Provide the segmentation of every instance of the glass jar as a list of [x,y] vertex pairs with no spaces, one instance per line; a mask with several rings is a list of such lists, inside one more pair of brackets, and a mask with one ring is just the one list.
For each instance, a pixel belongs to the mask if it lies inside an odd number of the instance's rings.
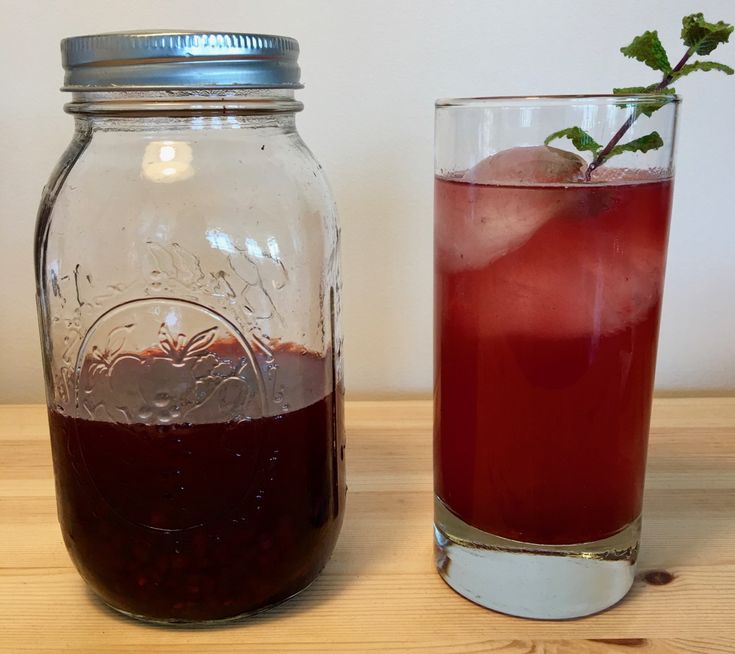
[[75,117],[75,134],[44,191],[38,215],[35,258],[38,301],[59,519],[67,549],[85,581],[109,606],[138,618],[166,622],[217,621],[256,612],[293,596],[317,577],[333,550],[342,523],[345,493],[340,314],[339,233],[335,208],[322,170],[296,131],[294,114],[302,109],[292,90],[300,87],[296,40],[275,36],[190,32],[82,36],[62,41],[67,90],[74,94],[65,109]]

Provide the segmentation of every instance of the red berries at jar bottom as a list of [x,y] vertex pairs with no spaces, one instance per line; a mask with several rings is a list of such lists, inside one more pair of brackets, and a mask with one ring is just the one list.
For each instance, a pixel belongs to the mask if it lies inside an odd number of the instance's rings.
[[124,424],[72,418],[50,410],[49,416],[61,528],[68,550],[86,582],[108,605],[133,615],[162,621],[199,621],[224,619],[256,611],[288,598],[309,584],[325,566],[336,541],[342,519],[344,494],[341,397],[333,393],[310,405],[281,415],[236,422],[186,425]]

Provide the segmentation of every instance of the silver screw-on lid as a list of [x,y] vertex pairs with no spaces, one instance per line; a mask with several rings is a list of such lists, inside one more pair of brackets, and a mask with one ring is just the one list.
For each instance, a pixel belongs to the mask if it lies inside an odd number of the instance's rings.
[[298,61],[299,43],[293,38],[272,35],[220,32],[188,31],[142,31],[112,33],[65,38],[61,42],[62,63],[66,72],[63,90],[74,91],[114,89],[178,88],[301,88]]

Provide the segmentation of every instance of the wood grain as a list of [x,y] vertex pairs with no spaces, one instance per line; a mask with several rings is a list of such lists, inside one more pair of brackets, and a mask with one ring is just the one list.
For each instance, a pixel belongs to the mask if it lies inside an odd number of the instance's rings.
[[735,651],[735,398],[667,398],[656,400],[653,414],[639,578],[628,597],[613,609],[585,619],[559,622],[539,622],[502,616],[474,605],[451,591],[432,570],[431,404],[425,401],[347,403],[349,499],[345,524],[337,549],[325,572],[309,589],[290,602],[266,614],[230,626],[215,628],[164,628],[135,623],[106,609],[89,593],[70,563],[58,530],[45,411],[39,406],[0,406],[0,652],[237,652],[421,652],[526,654],[675,653],[717,654]]

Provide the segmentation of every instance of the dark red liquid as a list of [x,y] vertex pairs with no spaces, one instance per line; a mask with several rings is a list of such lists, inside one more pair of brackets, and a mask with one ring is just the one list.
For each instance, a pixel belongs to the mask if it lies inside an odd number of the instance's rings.
[[[526,542],[553,544],[591,542],[614,534],[640,515],[671,192],[671,181],[601,185],[515,187],[484,186],[437,179],[436,192],[437,248],[435,289],[436,315],[435,486],[438,497],[462,520],[489,533]],[[483,244],[481,235],[472,239],[473,221],[496,220],[498,207],[509,212],[528,206],[549,216],[506,247],[497,247],[490,261],[449,238]]]
[[[288,598],[309,584],[326,564],[337,538],[343,514],[344,484],[341,395],[331,394],[308,406],[276,416],[229,423],[152,425],[115,423],[72,418],[50,411],[50,422],[60,522],[67,548],[85,580],[110,605],[132,614],[160,620],[215,620],[251,612]],[[313,365],[305,367],[303,355],[283,351],[278,356],[283,364],[302,355],[300,370],[320,369],[322,360],[306,355]]]

